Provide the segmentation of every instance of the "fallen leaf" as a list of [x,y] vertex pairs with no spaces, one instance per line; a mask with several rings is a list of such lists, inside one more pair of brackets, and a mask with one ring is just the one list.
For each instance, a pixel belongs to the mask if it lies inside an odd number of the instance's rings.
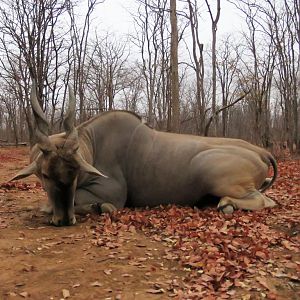
[[69,290],[66,289],[62,289],[62,294],[64,299],[66,299],[70,297],[70,294]]
[[101,287],[102,285],[100,282],[96,281],[90,284],[90,285],[94,287]]
[[25,286],[25,283],[21,282],[20,283],[16,283],[15,286],[18,287]]
[[281,243],[286,249],[293,251],[298,252],[300,251],[298,247],[295,246],[295,244],[290,242],[286,240],[282,240]]
[[141,257],[137,259],[137,261],[142,262],[147,261],[147,258],[145,257]]
[[264,277],[256,277],[256,280],[264,287],[273,293],[275,293],[276,295],[277,290],[275,286],[271,281],[271,280],[268,279]]
[[146,290],[147,293],[156,294],[160,294],[164,293],[164,291],[161,287],[160,289],[150,289]]
[[267,299],[274,300],[276,300],[278,298],[276,294],[275,293],[269,292],[267,295]]
[[103,271],[106,275],[111,275],[112,271],[112,269],[107,269]]
[[131,274],[124,273],[126,274],[122,274],[122,277],[133,277],[133,275]]
[[22,270],[24,272],[31,272],[36,270],[36,268],[32,265],[27,265],[23,267]]
[[256,251],[255,255],[260,258],[265,259],[263,260],[267,259],[267,257],[265,253],[261,251]]
[[202,280],[206,282],[214,281],[213,280],[213,278],[211,276],[204,274],[202,274],[201,277]]
[[29,294],[28,292],[23,292],[19,293],[20,296],[24,298],[26,298],[30,295]]

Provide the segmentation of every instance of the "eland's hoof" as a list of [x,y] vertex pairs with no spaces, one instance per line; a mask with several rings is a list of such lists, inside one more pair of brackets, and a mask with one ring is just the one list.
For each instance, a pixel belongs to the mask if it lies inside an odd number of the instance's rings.
[[117,210],[117,209],[113,204],[109,203],[103,203],[101,206],[101,212],[104,213],[112,213],[112,212]]
[[231,214],[233,213],[235,209],[234,209],[233,205],[229,204],[226,205],[218,207],[218,210],[223,212],[225,214]]

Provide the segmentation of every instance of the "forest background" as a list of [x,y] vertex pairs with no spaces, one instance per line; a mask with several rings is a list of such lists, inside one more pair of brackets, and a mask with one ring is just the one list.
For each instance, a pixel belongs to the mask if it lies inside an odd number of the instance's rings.
[[[285,147],[294,153],[300,152],[300,102],[299,98],[300,64],[300,2],[296,0],[230,0],[226,1],[214,0],[134,0],[126,2],[127,11],[130,15],[132,30],[121,37],[99,20],[100,11],[110,0],[86,0],[74,1],[46,0],[42,1],[28,0],[0,0],[0,143],[9,143],[34,142],[34,128],[29,98],[32,79],[36,80],[39,101],[49,120],[51,133],[60,132],[67,99],[68,83],[75,91],[77,102],[77,120],[78,124],[103,111],[118,109],[131,110],[143,116],[150,125],[160,130],[205,135],[241,138],[271,149],[274,153]],[[236,22],[224,9],[226,5],[239,16],[240,30],[233,33],[219,34],[220,18],[226,23]]]

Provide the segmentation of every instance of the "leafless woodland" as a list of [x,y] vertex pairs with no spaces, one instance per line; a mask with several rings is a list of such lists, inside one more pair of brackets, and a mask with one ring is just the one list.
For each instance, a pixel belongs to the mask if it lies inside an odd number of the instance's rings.
[[[285,147],[294,153],[300,151],[300,88],[300,0],[228,0],[234,9],[243,16],[246,30],[225,36],[218,35],[218,24],[222,11],[222,0],[136,0],[131,13],[136,32],[123,39],[114,38],[114,33],[95,25],[95,17],[105,1],[95,0],[80,1],[66,0],[0,0],[0,143],[9,143],[34,142],[34,132],[29,101],[29,96],[32,79],[36,80],[40,104],[47,115],[52,133],[60,131],[62,116],[64,114],[68,83],[74,88],[77,100],[77,123],[82,122],[103,111],[114,109],[125,109],[140,113],[153,127],[163,130],[204,135],[242,138],[274,150]],[[204,26],[201,18],[208,13],[210,24],[205,30],[211,32],[211,44],[203,44],[199,28]]]

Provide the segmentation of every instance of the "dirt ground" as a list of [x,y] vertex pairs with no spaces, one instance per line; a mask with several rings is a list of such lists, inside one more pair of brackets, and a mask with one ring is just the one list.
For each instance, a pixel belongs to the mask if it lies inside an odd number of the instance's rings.
[[[202,289],[197,296],[195,289],[188,297],[188,284],[191,272],[196,271],[192,267],[187,268],[180,259],[173,259],[165,255],[172,253],[170,243],[166,237],[164,241],[155,235],[150,234],[133,225],[127,226],[127,230],[109,233],[109,226],[103,229],[99,224],[100,221],[109,221],[109,217],[92,216],[78,217],[76,226],[58,228],[48,225],[49,216],[40,212],[39,208],[45,203],[46,197],[36,178],[33,176],[14,185],[1,185],[0,194],[0,299],[89,299],[179,299],[183,298],[200,299],[300,299],[299,271],[300,261],[297,249],[299,239],[287,240],[285,251],[279,249],[277,255],[292,257],[283,272],[273,260],[272,274],[278,274],[269,282],[258,280],[256,275],[248,278],[256,278],[254,288],[250,284],[237,286],[234,291],[214,295],[208,294]],[[7,181],[11,176],[28,163],[28,148],[0,148],[0,184]],[[299,224],[294,222],[291,226],[273,225],[290,236],[299,236]],[[268,271],[263,270],[259,278],[270,278]],[[204,275],[199,270],[193,275],[194,281],[196,274]],[[300,216],[297,210],[292,220]]]

